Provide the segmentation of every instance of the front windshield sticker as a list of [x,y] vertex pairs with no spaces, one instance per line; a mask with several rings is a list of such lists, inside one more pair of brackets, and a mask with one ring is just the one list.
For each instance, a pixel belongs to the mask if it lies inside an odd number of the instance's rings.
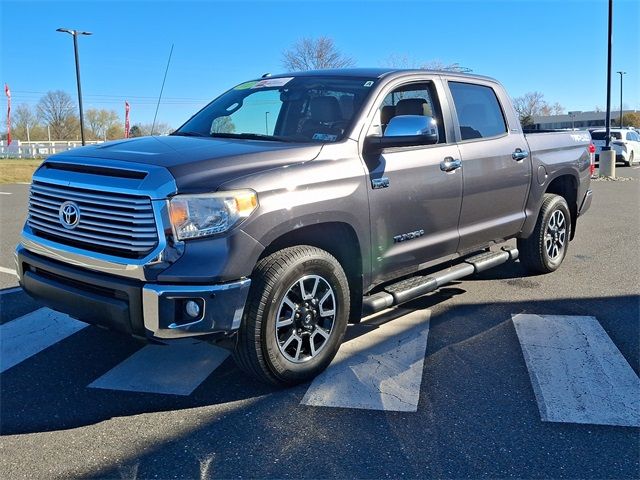
[[373,85],[375,83],[372,81],[369,81],[365,82],[363,86],[365,87],[369,87]]
[[242,90],[251,88],[259,82],[256,81],[249,81],[236,86],[235,88],[234,86],[234,90]]
[[278,87],[286,85],[290,81],[295,77],[285,77],[283,78],[264,79],[258,82],[250,88],[255,89],[255,88],[272,87]]
[[322,133],[315,133],[312,138],[313,140],[328,141],[334,141],[337,139],[337,135],[326,134]]

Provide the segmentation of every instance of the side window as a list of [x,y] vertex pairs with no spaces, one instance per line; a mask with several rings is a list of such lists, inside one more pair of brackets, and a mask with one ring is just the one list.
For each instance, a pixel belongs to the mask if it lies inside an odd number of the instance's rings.
[[383,133],[392,117],[403,115],[423,115],[433,117],[436,121],[439,131],[439,143],[446,143],[445,135],[440,107],[437,101],[437,97],[432,82],[404,85],[395,89],[385,97],[380,108],[380,121]]
[[507,132],[506,123],[496,95],[492,88],[480,85],[456,82],[448,82],[452,94],[458,118],[462,140],[493,137]]
[[631,141],[637,141],[635,133],[631,132],[627,132],[626,136],[626,140]]

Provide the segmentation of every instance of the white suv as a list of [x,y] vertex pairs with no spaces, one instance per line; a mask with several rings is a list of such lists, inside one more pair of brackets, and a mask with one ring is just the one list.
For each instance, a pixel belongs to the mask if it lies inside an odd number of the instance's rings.
[[[629,166],[636,162],[640,161],[640,134],[633,129],[617,128],[610,128],[611,142],[611,147],[616,151],[616,161],[622,161]],[[596,159],[597,161],[601,150],[605,145],[606,129],[599,129],[591,132],[592,139],[596,149]]]

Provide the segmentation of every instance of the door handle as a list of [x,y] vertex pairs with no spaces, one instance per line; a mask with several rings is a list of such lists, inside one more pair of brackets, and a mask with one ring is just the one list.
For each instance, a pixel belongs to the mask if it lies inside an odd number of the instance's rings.
[[529,156],[529,152],[525,150],[519,149],[521,148],[516,148],[516,149],[512,154],[512,159],[516,161],[520,161],[523,160]]
[[461,160],[459,159],[455,159],[452,157],[446,157],[440,164],[440,169],[445,172],[449,172],[454,171],[462,166]]

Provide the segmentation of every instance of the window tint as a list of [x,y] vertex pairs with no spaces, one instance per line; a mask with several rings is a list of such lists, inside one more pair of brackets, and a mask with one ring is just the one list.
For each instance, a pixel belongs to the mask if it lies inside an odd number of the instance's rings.
[[383,132],[392,118],[399,115],[421,115],[430,116],[434,118],[438,126],[439,134],[439,143],[446,143],[440,107],[436,100],[437,97],[433,88],[433,83],[425,83],[404,85],[395,89],[385,97],[380,108],[380,119]]
[[448,82],[450,87],[459,121],[462,140],[491,137],[505,133],[507,129],[503,114],[494,91],[489,87],[471,84],[455,82]]

